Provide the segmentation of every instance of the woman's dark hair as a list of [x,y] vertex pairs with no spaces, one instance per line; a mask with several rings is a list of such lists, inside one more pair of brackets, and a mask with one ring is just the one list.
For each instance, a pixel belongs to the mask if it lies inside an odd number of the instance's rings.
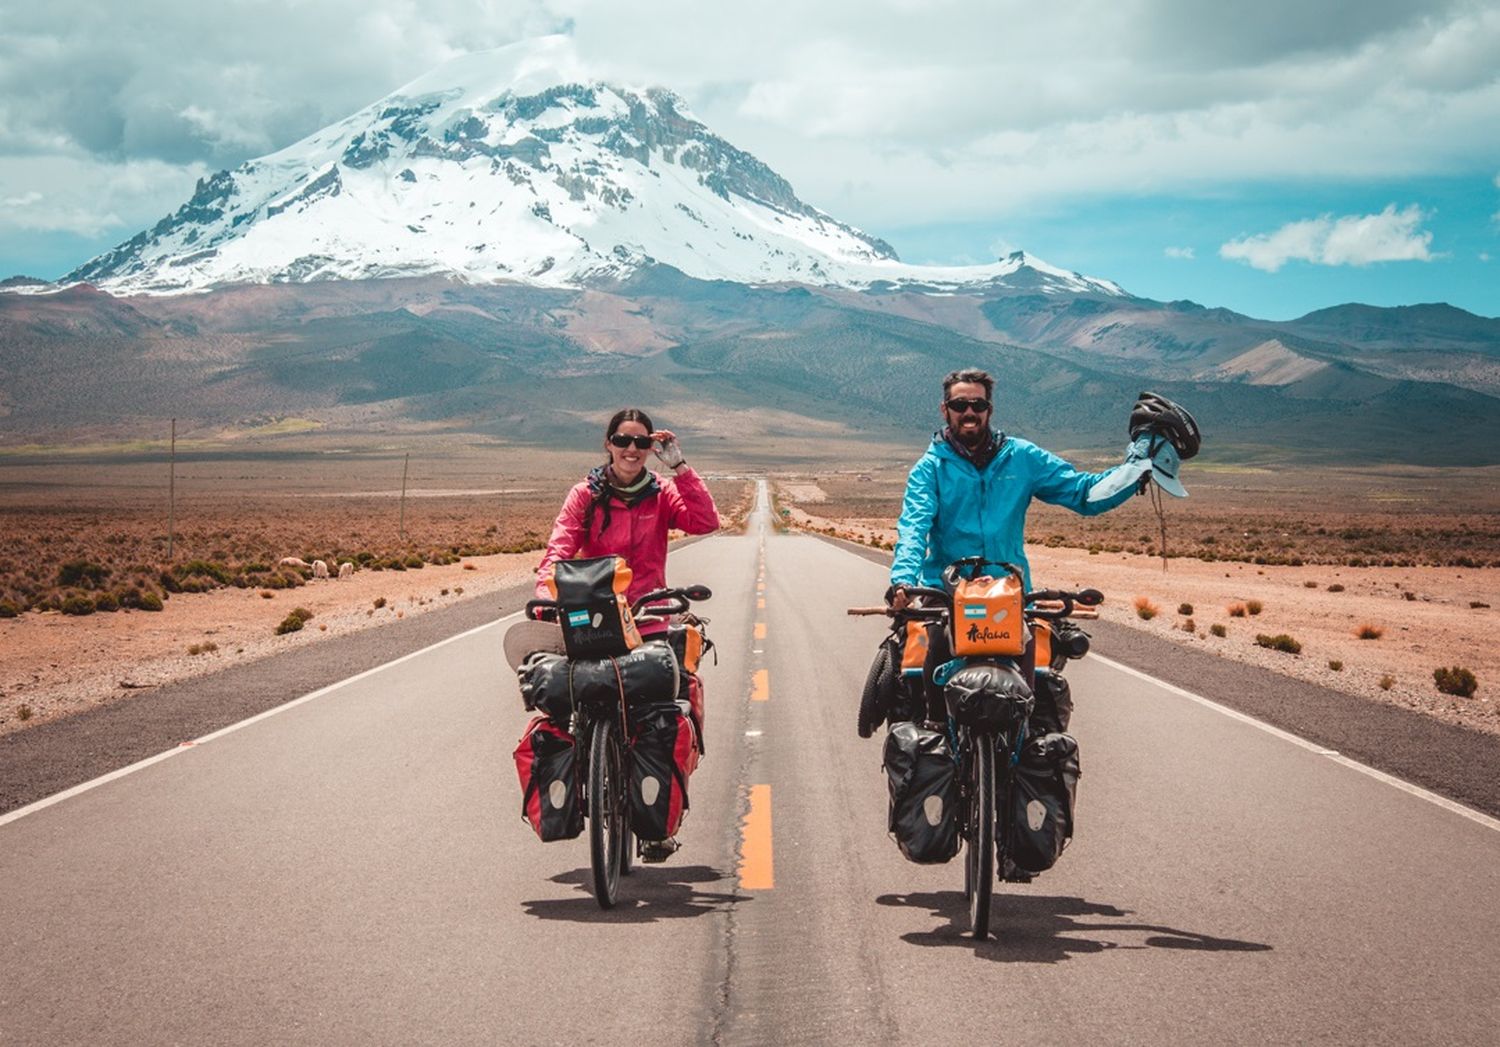
[[638,422],[644,426],[648,433],[656,431],[648,415],[636,408],[623,408],[610,418],[605,435],[606,440],[615,434],[621,425],[628,420]]
[[[648,433],[656,431],[646,412],[636,408],[624,408],[615,413],[611,418],[606,429],[605,440],[614,435],[623,423],[628,421],[640,423]],[[585,512],[584,527],[586,533],[590,530],[595,513],[602,505],[604,514],[602,530],[607,529],[610,520],[609,503],[611,496],[611,490],[607,482],[600,485]],[[612,457],[606,452],[605,466],[612,464]]]

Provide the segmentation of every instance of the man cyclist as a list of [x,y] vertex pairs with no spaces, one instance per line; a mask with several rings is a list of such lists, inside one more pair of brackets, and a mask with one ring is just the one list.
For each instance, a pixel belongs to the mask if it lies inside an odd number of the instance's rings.
[[[980,369],[952,371],[943,381],[942,428],[910,472],[899,521],[887,600],[897,610],[908,605],[907,586],[942,587],[941,570],[958,559],[975,556],[1020,567],[1028,592],[1032,587],[1024,546],[1025,515],[1033,498],[1093,516],[1122,505],[1153,477],[1171,494],[1185,495],[1175,475],[1179,458],[1197,453],[1197,424],[1178,406],[1153,394],[1143,394],[1131,416],[1131,439],[1142,433],[1125,462],[1099,474],[1085,473],[1029,441],[1009,436],[992,427],[994,378]],[[933,669],[952,657],[944,630],[931,627],[924,679],[929,719],[944,719],[942,692],[932,680]],[[1044,710],[1037,711],[1054,731],[1066,726],[1066,710]],[[1021,667],[1028,680],[1034,668],[1034,651],[1029,645]]]

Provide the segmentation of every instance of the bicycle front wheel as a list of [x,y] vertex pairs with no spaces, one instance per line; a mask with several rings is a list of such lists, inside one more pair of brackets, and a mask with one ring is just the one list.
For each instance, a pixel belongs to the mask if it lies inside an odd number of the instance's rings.
[[594,722],[589,757],[588,802],[589,833],[593,888],[598,905],[604,909],[612,908],[616,903],[627,824],[625,812],[626,788],[622,747],[618,726],[610,716],[604,716]]
[[994,738],[987,734],[975,734],[971,739],[969,758],[967,827],[966,884],[970,908],[971,926],[970,934],[976,941],[988,938],[992,895],[995,881],[995,791]]

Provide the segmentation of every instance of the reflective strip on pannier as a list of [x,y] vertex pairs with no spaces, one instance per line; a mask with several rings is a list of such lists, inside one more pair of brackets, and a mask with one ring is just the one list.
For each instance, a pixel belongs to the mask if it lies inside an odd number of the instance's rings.
[[576,745],[571,734],[544,716],[537,716],[529,723],[516,748],[514,757],[522,791],[522,814],[543,842],[577,837],[583,829],[583,813],[579,800],[576,775]]
[[1027,743],[1015,768],[1015,786],[1012,796],[1006,854],[1021,871],[1035,874],[1051,868],[1073,836],[1076,788],[1081,772],[1076,739],[1064,733],[1049,733],[1032,738]]
[[947,862],[957,853],[959,846],[959,788],[956,766],[946,732],[932,730],[905,721],[894,724],[886,738],[883,763],[887,774],[890,800],[888,827],[904,857],[915,863],[932,864]]

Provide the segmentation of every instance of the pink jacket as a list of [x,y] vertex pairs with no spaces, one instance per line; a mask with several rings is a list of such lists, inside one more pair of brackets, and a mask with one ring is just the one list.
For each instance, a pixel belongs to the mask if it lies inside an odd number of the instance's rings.
[[703,481],[690,466],[673,476],[657,476],[662,491],[628,508],[617,498],[611,502],[609,529],[601,531],[603,512],[596,509],[589,530],[585,535],[584,518],[592,497],[586,480],[571,488],[558,515],[545,552],[537,570],[536,597],[551,598],[547,586],[557,560],[615,555],[623,556],[634,572],[627,596],[632,602],[648,591],[664,587],[668,530],[675,529],[691,534],[707,534],[719,529],[720,521],[715,504]]

